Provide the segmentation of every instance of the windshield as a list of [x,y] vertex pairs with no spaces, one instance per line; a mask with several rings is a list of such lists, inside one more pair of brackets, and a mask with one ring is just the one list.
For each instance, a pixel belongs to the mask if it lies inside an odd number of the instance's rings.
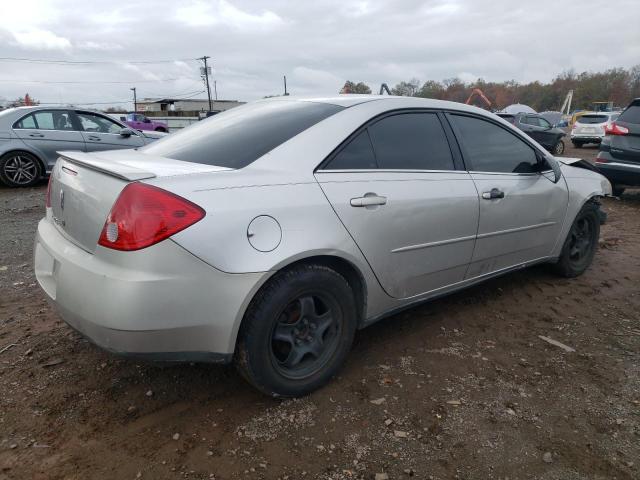
[[605,123],[609,120],[607,115],[583,115],[577,119],[577,123],[586,124],[596,124]]
[[142,148],[139,152],[195,163],[207,164],[235,169],[243,168],[283,143],[322,120],[345,108],[336,105],[301,101],[264,101],[241,106],[211,117]]

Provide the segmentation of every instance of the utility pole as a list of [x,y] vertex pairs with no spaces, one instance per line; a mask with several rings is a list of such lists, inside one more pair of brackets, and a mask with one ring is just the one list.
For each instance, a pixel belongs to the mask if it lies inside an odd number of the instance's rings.
[[284,96],[288,96],[290,94],[287,91],[287,83],[286,76],[287,75],[283,76],[284,84]]
[[204,74],[206,83],[208,99],[209,107],[209,111],[212,111],[212,102],[209,81],[209,70],[207,66],[207,60],[211,57],[207,56],[202,57],[198,59],[204,61]]
[[214,78],[214,96],[216,101],[218,100],[217,87],[217,82]]
[[137,104],[136,91],[136,87],[134,87],[129,89],[133,91],[133,99],[134,109],[134,113],[137,113]]

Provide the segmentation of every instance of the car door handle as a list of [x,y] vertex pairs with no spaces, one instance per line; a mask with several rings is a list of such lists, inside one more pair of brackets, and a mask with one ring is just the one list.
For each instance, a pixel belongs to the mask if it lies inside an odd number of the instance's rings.
[[101,138],[96,136],[88,136],[88,139],[94,141],[101,141]]
[[29,136],[32,137],[43,138],[44,136],[44,134],[40,133],[30,133]]
[[367,194],[362,197],[352,198],[350,201],[351,206],[356,207],[362,207],[384,205],[387,203],[387,198],[383,196],[379,196],[375,194]]
[[482,193],[482,198],[488,200],[497,199],[501,199],[505,197],[505,193],[497,188],[494,188],[490,190],[490,191]]

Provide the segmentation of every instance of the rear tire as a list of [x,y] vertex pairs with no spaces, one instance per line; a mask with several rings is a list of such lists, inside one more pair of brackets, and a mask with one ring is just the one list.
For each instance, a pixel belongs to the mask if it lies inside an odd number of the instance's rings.
[[270,396],[283,397],[295,397],[305,395],[321,387],[336,374],[344,362],[352,344],[357,324],[357,310],[352,289],[344,277],[328,267],[319,265],[301,265],[277,274],[264,286],[252,301],[244,317],[239,334],[235,358],[235,364],[245,379],[257,389]]
[[42,176],[42,167],[40,161],[34,155],[24,152],[10,152],[0,157],[0,181],[10,187],[30,187],[36,184]]
[[161,127],[157,127],[155,130],[156,132],[167,133],[167,130],[165,128]]
[[576,217],[567,236],[558,261],[555,265],[556,272],[564,277],[571,278],[581,275],[591,264],[597,248],[600,228],[600,217],[599,206],[592,202],[587,202],[582,208]]

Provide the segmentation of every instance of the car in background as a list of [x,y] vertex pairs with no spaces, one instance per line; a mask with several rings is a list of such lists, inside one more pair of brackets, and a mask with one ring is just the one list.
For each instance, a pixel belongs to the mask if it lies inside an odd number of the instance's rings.
[[152,120],[144,115],[137,113],[129,113],[125,115],[119,115],[119,119],[124,123],[137,130],[144,131],[152,131],[168,133],[169,131],[168,124],[160,121]]
[[600,112],[598,113],[590,113],[579,116],[571,129],[570,136],[571,141],[576,148],[581,148],[584,144],[591,143],[599,144],[605,136],[605,128],[619,117],[620,112]]
[[141,147],[165,135],[157,132],[139,132],[102,113],[84,109],[56,108],[41,106],[11,108],[0,112],[0,182],[11,187],[26,187],[34,185],[38,180],[50,172],[58,157],[58,150],[73,150],[87,152],[106,150],[125,149]]
[[601,218],[598,198],[611,193],[609,182],[581,159],[557,159],[521,131],[487,111],[464,104],[411,97],[358,95],[304,99],[285,97],[257,101],[220,113],[138,150],[93,153],[63,152],[51,175],[44,218],[39,222],[34,251],[34,268],[37,281],[68,324],[110,352],[151,360],[232,362],[257,389],[272,396],[303,396],[325,384],[343,365],[356,330],[410,306],[537,263],[552,262],[560,275],[571,278],[585,272],[596,253]]
[[600,150],[597,155],[595,162],[597,168],[611,183],[613,187],[613,194],[617,196],[621,195],[627,187],[640,187],[640,98],[636,98],[630,104],[615,120],[605,127],[605,136],[600,144]]
[[498,116],[509,122],[524,132],[556,156],[564,153],[565,145],[562,139],[566,134],[562,129],[555,127],[541,115],[536,113],[519,113],[515,114],[507,113],[497,113]]

